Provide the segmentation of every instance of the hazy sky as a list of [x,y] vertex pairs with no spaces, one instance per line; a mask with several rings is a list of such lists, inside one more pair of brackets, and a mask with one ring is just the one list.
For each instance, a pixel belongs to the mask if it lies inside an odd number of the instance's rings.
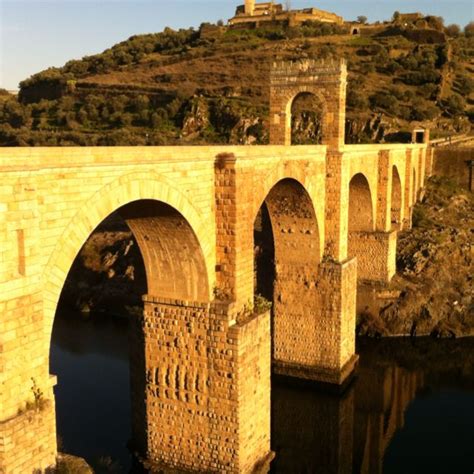
[[[134,34],[160,32],[166,25],[175,28],[193,26],[197,27],[204,21],[215,21],[232,17],[237,4],[241,4],[244,0],[142,0],[136,1],[120,0],[0,0],[0,88],[16,89],[19,82],[34,73],[51,66],[60,66],[71,59],[97,53]],[[389,19],[394,11],[408,12],[419,11],[424,13],[443,16],[447,24],[456,23],[462,26],[473,20],[474,0],[309,0],[291,0],[292,9],[312,6],[335,12],[350,21],[360,15],[365,15],[372,21]]]

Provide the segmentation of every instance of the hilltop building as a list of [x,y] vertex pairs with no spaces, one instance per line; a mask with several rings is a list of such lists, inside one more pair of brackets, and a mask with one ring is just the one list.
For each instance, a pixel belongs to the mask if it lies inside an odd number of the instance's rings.
[[344,19],[336,14],[314,8],[309,8],[298,10],[284,10],[283,5],[272,1],[268,2],[256,3],[255,0],[245,0],[245,4],[238,6],[234,17],[229,20],[229,26],[243,25],[248,26],[257,26],[264,22],[287,22],[291,25],[296,25],[308,21],[318,21],[331,23],[344,24]]

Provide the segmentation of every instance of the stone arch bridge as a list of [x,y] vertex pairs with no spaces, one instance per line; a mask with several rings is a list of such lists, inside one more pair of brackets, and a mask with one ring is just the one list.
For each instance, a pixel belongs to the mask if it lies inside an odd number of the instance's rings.
[[[134,322],[131,360],[134,440],[137,450],[150,460],[169,467],[206,472],[251,472],[270,456],[270,367],[280,374],[342,385],[355,368],[355,314],[357,279],[388,282],[395,272],[396,231],[411,225],[411,210],[431,168],[431,151],[426,143],[407,145],[345,145],[343,140],[346,72],[344,63],[304,63],[276,64],[272,73],[271,146],[248,146],[69,148],[4,148],[0,154],[0,473],[28,473],[54,464],[57,452],[53,387],[57,381],[49,371],[50,340],[56,308],[64,282],[76,255],[95,228],[112,213],[118,211],[128,224],[139,245],[148,279],[143,316]],[[263,207],[269,215],[274,244],[273,310],[259,313],[248,306],[254,297],[254,229],[257,216]],[[325,102],[322,146],[289,146],[289,105],[298,92],[316,92]]]

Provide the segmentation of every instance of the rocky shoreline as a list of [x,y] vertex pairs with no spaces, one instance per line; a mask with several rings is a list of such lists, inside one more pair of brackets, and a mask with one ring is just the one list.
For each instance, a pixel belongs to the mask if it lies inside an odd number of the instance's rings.
[[418,336],[453,337],[474,336],[474,245],[474,199],[472,193],[465,191],[446,178],[433,177],[428,180],[424,197],[415,207],[413,217],[413,228],[399,233],[397,252],[397,273],[390,284],[384,287],[365,284],[359,285],[357,334],[376,337],[393,336]]

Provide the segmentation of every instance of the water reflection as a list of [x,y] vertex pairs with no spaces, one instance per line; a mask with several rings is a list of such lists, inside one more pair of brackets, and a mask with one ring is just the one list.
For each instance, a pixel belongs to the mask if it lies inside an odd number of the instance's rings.
[[[404,340],[358,341],[361,360],[358,376],[343,394],[334,394],[320,388],[295,386],[287,381],[274,380],[272,384],[272,449],[277,453],[270,472],[279,473],[397,473],[428,472],[472,472],[472,434],[474,430],[474,338],[456,341],[418,340],[414,343]],[[127,445],[131,436],[131,421],[127,325],[121,322],[95,320],[89,321],[69,317],[56,319],[51,356],[51,371],[58,375],[59,383],[56,392],[58,432],[62,439],[64,451],[84,457],[97,468],[99,458],[109,457],[121,467],[113,472],[130,472],[130,457]]]

